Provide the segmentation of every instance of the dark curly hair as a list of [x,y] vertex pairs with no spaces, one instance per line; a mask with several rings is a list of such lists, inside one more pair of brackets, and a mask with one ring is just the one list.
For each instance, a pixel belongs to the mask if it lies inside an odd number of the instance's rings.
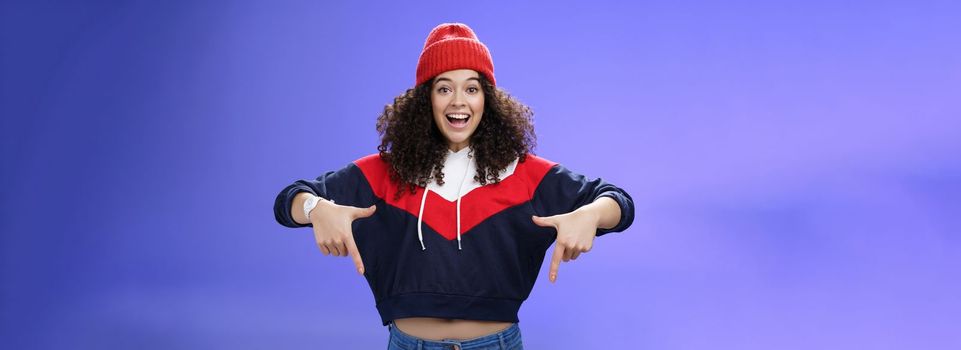
[[[443,164],[448,152],[447,141],[434,121],[431,100],[432,78],[394,98],[394,102],[385,106],[382,114],[378,117],[376,127],[381,140],[378,150],[381,158],[391,166],[390,179],[401,186],[394,199],[402,197],[404,185],[414,195],[417,186],[425,187],[432,177],[440,185],[444,184]],[[484,97],[484,112],[478,126],[470,138],[471,151],[477,165],[477,172],[473,178],[482,185],[501,182],[498,176],[516,157],[521,162],[525,161],[528,153],[532,154],[537,141],[533,126],[533,111],[500,88],[493,86],[483,74],[479,74]]]

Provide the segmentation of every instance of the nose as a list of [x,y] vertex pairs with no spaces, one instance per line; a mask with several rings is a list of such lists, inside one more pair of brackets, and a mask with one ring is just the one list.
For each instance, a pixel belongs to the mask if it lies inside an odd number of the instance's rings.
[[466,105],[466,97],[465,97],[463,92],[455,92],[451,104],[455,106],[462,106]]

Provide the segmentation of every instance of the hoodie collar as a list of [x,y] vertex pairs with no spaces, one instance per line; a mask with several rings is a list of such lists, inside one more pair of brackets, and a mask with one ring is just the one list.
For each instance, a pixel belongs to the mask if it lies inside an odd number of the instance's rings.
[[455,155],[458,156],[466,156],[472,148],[469,146],[465,147],[460,150],[455,152],[456,151],[450,150],[448,147],[448,155],[451,156]]

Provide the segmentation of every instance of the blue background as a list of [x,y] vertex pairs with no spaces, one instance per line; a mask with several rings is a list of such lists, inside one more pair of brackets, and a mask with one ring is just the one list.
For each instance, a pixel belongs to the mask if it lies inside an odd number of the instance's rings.
[[961,5],[954,1],[711,1],[551,3],[373,3],[161,1],[4,1],[0,15],[2,185],[0,189],[0,347],[56,349],[385,348],[387,339],[369,289],[348,258],[321,255],[309,229],[289,229],[275,223],[271,207],[278,191],[297,178],[312,178],[376,150],[375,118],[386,104],[413,84],[417,58],[430,28],[453,20],[469,24],[492,51],[498,84],[534,109],[539,144],[535,152],[581,173],[617,184],[632,194],[637,206],[635,224],[627,231],[598,238],[592,251],[560,267],[557,284],[548,283],[545,263],[538,282],[518,316],[527,348],[774,349],[944,349],[961,347],[961,75]]

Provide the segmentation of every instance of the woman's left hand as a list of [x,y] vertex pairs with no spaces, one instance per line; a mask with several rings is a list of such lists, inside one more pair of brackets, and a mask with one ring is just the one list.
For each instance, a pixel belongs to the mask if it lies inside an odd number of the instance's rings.
[[568,213],[545,217],[533,216],[532,220],[536,225],[544,227],[554,227],[557,232],[556,241],[549,272],[549,278],[552,283],[556,282],[558,269],[561,261],[567,262],[576,259],[579,255],[590,251],[598,228],[598,218],[596,213],[586,210],[575,210]]

